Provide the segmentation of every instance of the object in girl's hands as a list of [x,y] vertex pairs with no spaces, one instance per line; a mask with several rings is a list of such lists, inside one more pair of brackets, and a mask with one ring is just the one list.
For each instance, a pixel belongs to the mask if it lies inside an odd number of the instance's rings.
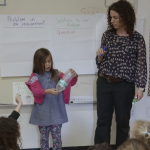
[[67,71],[66,72],[63,76],[62,79],[59,80],[56,86],[56,89],[60,92],[64,90],[67,86],[69,82],[73,79],[74,75],[69,71],[71,70],[69,70]]

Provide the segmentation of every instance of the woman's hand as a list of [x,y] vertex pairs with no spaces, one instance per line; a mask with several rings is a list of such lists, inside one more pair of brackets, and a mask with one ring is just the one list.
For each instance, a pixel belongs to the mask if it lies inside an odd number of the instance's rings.
[[103,57],[106,53],[107,52],[102,50],[104,49],[100,48],[96,51],[97,57],[98,55],[98,60],[101,61],[102,61]]
[[69,69],[70,71],[74,76],[75,77],[77,77],[77,73],[72,69]]
[[137,101],[141,100],[141,99],[143,96],[143,91],[139,89],[136,91],[135,98],[137,95],[138,99]]
[[59,91],[57,89],[53,88],[51,89],[46,89],[45,92],[46,94],[50,94],[57,95],[59,94]]

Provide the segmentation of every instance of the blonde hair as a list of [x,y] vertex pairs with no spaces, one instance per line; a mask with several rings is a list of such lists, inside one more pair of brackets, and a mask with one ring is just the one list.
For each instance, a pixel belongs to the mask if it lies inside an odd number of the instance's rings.
[[150,144],[150,132],[149,134],[150,130],[150,122],[142,120],[138,120],[134,122],[132,126],[131,133],[132,137],[139,139],[149,146]]
[[141,140],[137,139],[133,138],[135,139],[130,139],[125,142],[120,146],[119,146],[117,150],[149,150],[148,146],[143,142]]
[[112,150],[112,148],[105,142],[101,144],[97,144],[88,148],[87,150]]

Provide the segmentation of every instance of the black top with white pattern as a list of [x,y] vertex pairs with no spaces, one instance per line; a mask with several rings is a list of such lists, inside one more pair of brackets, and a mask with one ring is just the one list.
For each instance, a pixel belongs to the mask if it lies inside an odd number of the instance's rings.
[[136,86],[136,87],[145,88],[147,80],[147,72],[146,53],[146,48],[144,39],[142,35],[136,31],[135,31],[133,35],[133,39],[128,36],[119,36],[118,34],[114,33],[107,33],[105,32],[102,37],[101,43],[101,47],[102,49],[105,45],[106,47],[106,53],[103,58],[101,62],[99,62],[97,57],[96,56],[96,61],[97,67],[99,70],[99,72],[109,75],[113,77],[119,77],[126,80],[130,82],[134,82]]

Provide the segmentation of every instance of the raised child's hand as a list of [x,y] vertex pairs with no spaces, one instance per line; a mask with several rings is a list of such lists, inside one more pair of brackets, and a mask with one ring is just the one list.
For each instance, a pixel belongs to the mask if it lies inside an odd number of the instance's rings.
[[22,101],[20,100],[20,96],[21,95],[17,94],[15,99],[17,103],[18,104],[22,104]]

